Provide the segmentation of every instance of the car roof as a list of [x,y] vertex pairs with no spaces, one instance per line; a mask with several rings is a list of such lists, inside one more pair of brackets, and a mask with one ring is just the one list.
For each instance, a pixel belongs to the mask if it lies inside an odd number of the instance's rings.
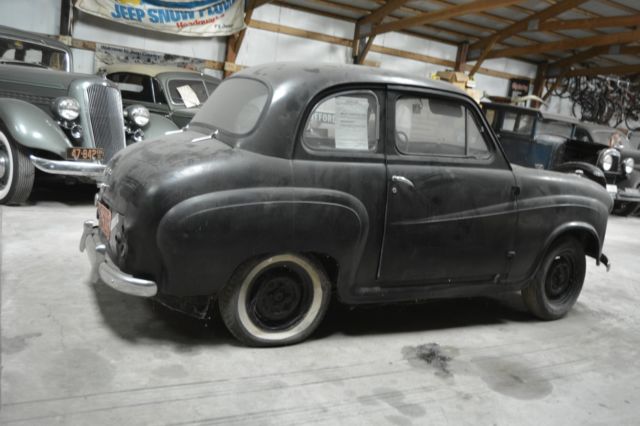
[[57,40],[50,36],[19,30],[14,28],[0,25],[0,35],[9,38],[13,38],[24,41],[43,45],[62,50],[70,53],[71,49],[65,44]]
[[255,152],[287,158],[291,156],[295,142],[295,135],[300,119],[316,97],[328,90],[338,89],[345,86],[349,88],[363,86],[367,89],[385,85],[413,86],[419,89],[432,89],[466,97],[470,103],[475,103],[464,91],[449,83],[389,70],[357,65],[343,65],[323,63],[291,62],[287,63],[275,63],[250,67],[232,75],[221,85],[234,83],[241,84],[237,80],[248,78],[258,80],[270,88],[271,95],[260,121],[260,132],[254,132],[236,141],[237,146],[244,146]]
[[548,120],[558,121],[582,125],[589,125],[589,123],[582,122],[574,117],[558,114],[552,113],[538,109],[529,107],[522,106],[503,103],[493,102],[482,102],[483,106],[499,109],[523,112],[532,114],[537,115],[542,118]]
[[372,84],[403,85],[424,87],[457,93],[465,93],[464,91],[449,83],[387,69],[376,68],[360,65],[300,62],[282,62],[263,65],[253,66],[235,74],[230,78],[247,77],[259,79],[269,84],[275,91],[277,87],[285,85],[289,87],[297,86],[306,88],[307,92],[317,93],[326,88],[343,84]]
[[146,64],[115,64],[106,66],[105,70],[107,74],[119,72],[123,72],[139,74],[155,77],[164,73],[173,73],[190,74],[196,76],[203,75],[199,72],[174,66],[154,65]]

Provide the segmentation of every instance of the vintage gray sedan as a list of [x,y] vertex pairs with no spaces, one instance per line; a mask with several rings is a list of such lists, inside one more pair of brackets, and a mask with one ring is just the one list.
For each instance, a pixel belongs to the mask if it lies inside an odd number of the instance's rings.
[[73,60],[70,48],[54,39],[0,26],[0,204],[18,204],[27,200],[33,188],[36,167],[42,171],[71,176],[89,174],[129,143],[155,137],[177,128],[172,122],[161,116],[151,113],[141,105],[133,105],[124,110],[120,93],[115,84],[106,79],[92,75],[73,73]]
[[121,292],[147,297],[192,314],[204,316],[213,302],[217,303],[226,326],[237,338],[250,345],[282,345],[302,341],[314,331],[326,312],[331,292],[346,304],[384,303],[521,291],[530,312],[547,321],[564,316],[576,302],[585,278],[585,255],[607,264],[602,248],[612,199],[600,185],[577,176],[513,166],[507,161],[489,124],[473,99],[449,84],[367,67],[318,64],[273,64],[248,68],[223,81],[185,130],[158,140],[133,146],[116,155],[108,166],[97,202],[98,222],[86,221],[80,248],[88,252],[95,276]]
[[136,104],[141,104],[153,112],[170,118],[177,126],[182,127],[186,126],[209,96],[220,83],[219,79],[205,74],[180,68],[158,65],[134,64],[119,64],[106,67],[105,72],[107,78],[115,82],[121,90],[125,105]]

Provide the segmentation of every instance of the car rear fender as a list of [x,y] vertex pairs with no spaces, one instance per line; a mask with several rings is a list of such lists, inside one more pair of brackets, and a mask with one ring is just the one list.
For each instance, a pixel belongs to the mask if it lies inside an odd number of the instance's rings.
[[0,98],[0,120],[16,142],[23,146],[28,148],[47,151],[55,154],[62,158],[66,158],[66,149],[72,147],[72,145],[55,120],[39,108],[27,102],[21,100],[8,98]]
[[159,225],[157,239],[163,265],[163,278],[160,284],[160,291],[167,294],[179,296],[213,295],[223,288],[235,270],[244,262],[254,257],[287,252],[305,253],[328,256],[336,262],[338,269],[336,286],[346,288],[352,283],[361,258],[369,226],[368,214],[360,201],[351,195],[338,191],[315,188],[279,187],[239,189],[216,192],[187,199],[175,206],[164,216]]

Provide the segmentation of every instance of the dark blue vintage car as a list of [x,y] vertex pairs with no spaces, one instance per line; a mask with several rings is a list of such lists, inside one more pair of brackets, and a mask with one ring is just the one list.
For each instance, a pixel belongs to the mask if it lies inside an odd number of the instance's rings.
[[625,138],[624,134],[606,126],[584,123],[569,117],[553,114],[530,108],[498,103],[482,103],[483,110],[497,135],[509,161],[522,166],[576,173],[595,181],[605,187],[615,201],[614,212],[620,214],[629,214],[640,205],[640,163],[636,165],[636,160],[640,159],[640,152],[621,142],[621,138]]
[[223,81],[184,131],[126,149],[109,163],[97,201],[98,222],[86,222],[80,246],[89,253],[95,277],[121,292],[155,299],[175,308],[203,317],[212,303],[217,303],[227,328],[246,344],[267,346],[296,343],[308,337],[322,320],[332,293],[345,304],[385,303],[519,291],[533,314],[542,319],[558,319],[567,313],[576,302],[585,278],[585,255],[607,264],[601,250],[612,200],[602,187],[578,176],[511,166],[478,105],[469,96],[448,84],[367,67],[301,63],[254,66]]

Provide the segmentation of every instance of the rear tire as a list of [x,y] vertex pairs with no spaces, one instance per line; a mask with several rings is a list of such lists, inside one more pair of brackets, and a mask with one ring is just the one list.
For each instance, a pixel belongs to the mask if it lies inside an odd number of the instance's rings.
[[24,203],[29,197],[33,187],[35,172],[34,167],[25,151],[21,146],[14,142],[9,134],[0,129],[0,204],[7,205]]
[[229,331],[240,341],[251,346],[278,346],[294,344],[304,340],[316,329],[326,312],[330,299],[331,287],[328,277],[319,263],[308,257],[291,253],[260,258],[247,262],[237,270],[219,296],[218,302],[223,320]]
[[534,278],[527,287],[522,290],[523,301],[530,312],[540,319],[545,320],[553,320],[558,319],[566,315],[576,302],[582,289],[586,271],[586,263],[584,249],[581,243],[574,238],[568,237],[560,240],[551,247],[546,254],[540,267]]

